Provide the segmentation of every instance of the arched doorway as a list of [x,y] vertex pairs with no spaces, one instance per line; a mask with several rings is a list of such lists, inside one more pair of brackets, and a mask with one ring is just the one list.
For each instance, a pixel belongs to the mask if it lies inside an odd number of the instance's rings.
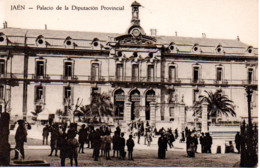
[[114,97],[115,111],[115,118],[118,120],[123,120],[124,114],[124,107],[125,95],[123,90],[122,89],[118,89],[120,90],[115,91]]
[[136,120],[134,119],[139,118],[140,104],[140,92],[137,90],[133,90],[130,94],[130,100],[132,104],[131,105],[131,120]]
[[156,99],[155,94],[155,92],[153,90],[149,90],[149,92],[148,90],[146,94],[145,107],[145,118],[146,120],[150,120],[150,115],[151,117],[150,112],[151,112],[150,109],[150,104],[151,102],[155,102],[155,97]]

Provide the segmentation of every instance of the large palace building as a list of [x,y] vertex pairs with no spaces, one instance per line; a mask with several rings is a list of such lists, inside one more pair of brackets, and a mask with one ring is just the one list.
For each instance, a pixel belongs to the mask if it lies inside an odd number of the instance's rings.
[[[140,4],[135,1],[132,5],[132,17],[130,26],[125,34],[47,30],[42,30],[10,28],[5,25],[0,31],[0,111],[4,111],[6,101],[12,117],[16,115],[25,117],[30,115],[36,109],[42,109],[46,113],[55,114],[57,109],[67,110],[67,99],[70,99],[75,105],[78,98],[82,99],[82,105],[90,104],[90,97],[92,92],[109,93],[115,106],[115,115],[123,124],[139,118],[152,124],[168,123],[179,128],[195,122],[199,125],[204,122],[199,118],[194,119],[192,108],[193,103],[197,101],[199,96],[205,94],[205,90],[214,92],[219,90],[234,102],[237,116],[228,118],[221,116],[217,121],[225,121],[240,122],[248,117],[247,94],[245,88],[249,86],[256,87],[258,82],[258,49],[244,43],[237,39],[215,39],[207,38],[205,34],[200,38],[173,36],[157,36],[154,29],[151,35],[145,33],[140,24],[139,11]],[[257,106],[258,92],[254,89],[251,105],[252,118],[257,120]]]

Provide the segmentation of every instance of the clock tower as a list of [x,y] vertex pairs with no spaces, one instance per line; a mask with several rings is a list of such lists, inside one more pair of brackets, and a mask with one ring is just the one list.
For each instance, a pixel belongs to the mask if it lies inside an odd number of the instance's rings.
[[132,15],[131,24],[136,26],[140,26],[139,11],[139,7],[141,6],[138,2],[134,1],[131,6],[132,8]]

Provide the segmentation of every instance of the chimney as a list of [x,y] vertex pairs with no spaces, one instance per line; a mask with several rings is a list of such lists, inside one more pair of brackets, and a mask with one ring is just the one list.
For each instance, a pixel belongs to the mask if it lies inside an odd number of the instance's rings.
[[45,24],[45,30],[47,30],[47,24]]
[[237,40],[240,41],[239,35],[238,37],[237,35]]
[[176,38],[178,35],[176,30],[175,33]]
[[202,33],[202,38],[206,38],[206,34],[204,33]]
[[150,29],[151,35],[152,36],[156,36],[157,34],[157,29]]

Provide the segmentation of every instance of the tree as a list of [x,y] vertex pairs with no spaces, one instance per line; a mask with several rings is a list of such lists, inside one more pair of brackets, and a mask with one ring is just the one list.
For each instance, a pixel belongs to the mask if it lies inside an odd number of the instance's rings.
[[82,99],[80,103],[80,98],[77,98],[77,101],[75,105],[74,106],[73,102],[71,98],[66,98],[65,101],[66,107],[67,105],[67,110],[64,111],[68,111],[70,114],[71,116],[72,114],[73,122],[75,122],[75,113],[79,110],[77,109],[81,106],[83,99]]
[[222,92],[218,90],[214,93],[211,91],[205,91],[207,95],[201,95],[199,96],[200,100],[194,103],[193,107],[194,113],[193,115],[201,115],[202,111],[202,104],[205,103],[207,104],[207,112],[209,117],[214,117],[222,115],[229,116],[229,115],[234,116],[236,116],[234,109],[233,101],[228,98],[227,95],[224,95],[220,93]]
[[91,95],[91,101],[89,105],[82,106],[80,109],[81,112],[86,116],[97,117],[110,116],[114,116],[114,107],[111,101],[111,96],[106,93],[102,93],[102,94],[94,92]]

